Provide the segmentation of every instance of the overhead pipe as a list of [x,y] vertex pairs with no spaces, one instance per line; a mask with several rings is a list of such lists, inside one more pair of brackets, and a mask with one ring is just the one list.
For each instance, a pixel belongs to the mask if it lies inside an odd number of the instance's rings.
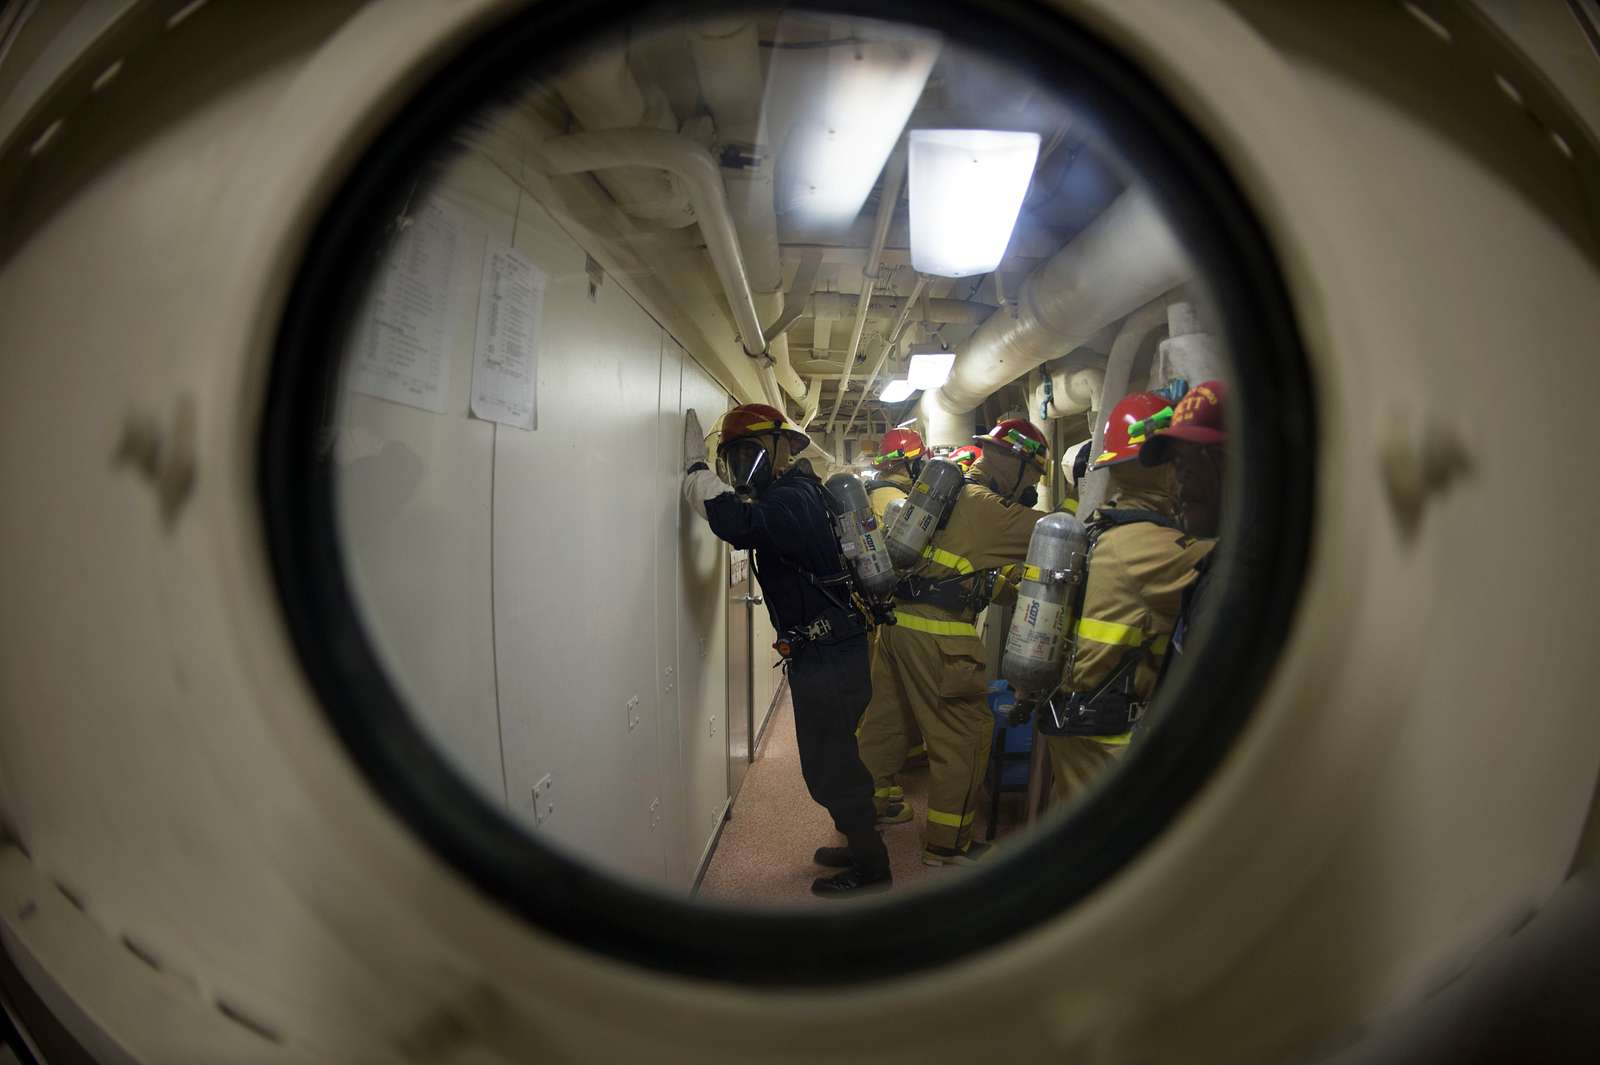
[[558,175],[589,172],[619,167],[644,166],[667,171],[680,179],[685,186],[709,254],[738,329],[740,341],[746,353],[756,358],[765,354],[763,334],[733,220],[729,212],[719,165],[706,148],[682,135],[649,128],[568,134],[545,140],[538,146],[548,174]]
[[[943,324],[981,325],[997,308],[993,305],[981,302],[942,298],[932,298],[924,300],[926,309],[924,321]],[[860,296],[846,293],[816,293],[802,311],[801,316],[821,320],[853,319],[858,313]],[[872,297],[867,318],[889,320],[896,318],[904,310],[905,299],[893,296]]]
[[805,398],[802,404],[802,412],[797,423],[802,430],[806,429],[816,417],[820,403],[823,380],[819,377],[813,377],[807,390]]
[[753,21],[732,18],[706,21],[691,32],[689,42],[702,94],[715,125],[717,144],[733,149],[720,155],[737,161],[721,168],[727,201],[745,259],[747,274],[763,327],[763,343],[772,362],[775,379],[782,391],[799,403],[805,402],[807,384],[792,367],[786,335],[769,327],[784,314],[782,273],[774,195],[773,153],[759,141],[764,84],[757,27]]
[[770,347],[776,338],[785,334],[802,315],[811,300],[822,256],[817,250],[810,250],[801,255],[794,281],[785,295],[783,309],[776,319],[767,324],[764,335]]
[[1141,189],[1127,189],[1081,234],[1027,278],[1018,296],[1014,318],[1011,309],[996,310],[959,349],[948,381],[939,390],[925,393],[920,408],[928,426],[966,424],[951,416],[969,413],[997,390],[1043,362],[1078,347],[1111,322],[1186,280],[1192,269],[1157,207]]
[[882,350],[862,388],[862,392],[847,424],[847,428],[853,425],[868,394],[875,383],[885,364],[899,343],[901,335],[907,324],[912,307],[923,292],[927,282],[926,276],[919,273],[911,294],[904,302],[899,316],[884,343]]
[[760,366],[759,375],[763,388],[765,402],[788,415],[784,402],[784,393],[775,374],[773,364]]
[[[599,50],[566,68],[555,80],[556,91],[583,129],[590,132],[645,127],[676,133],[677,122],[666,96],[658,89],[647,92],[640,86],[629,66],[624,48]],[[615,169],[599,177],[601,183],[627,214],[675,228],[686,227],[696,220],[689,194],[674,176],[653,169]]]
[[885,167],[873,238],[863,272],[862,288],[850,340],[847,346],[844,365],[827,428],[830,433],[834,430],[843,395],[847,389],[871,304],[872,289],[877,280],[882,255],[892,217],[898,202],[906,171],[906,155],[903,149],[897,149],[891,155]]
[[[804,401],[807,391],[807,384],[794,369],[790,358],[787,337],[780,335],[766,341],[768,354],[771,358],[775,378],[782,391],[799,403]],[[781,291],[755,294],[759,318],[766,323],[773,320],[782,312],[783,296]]]

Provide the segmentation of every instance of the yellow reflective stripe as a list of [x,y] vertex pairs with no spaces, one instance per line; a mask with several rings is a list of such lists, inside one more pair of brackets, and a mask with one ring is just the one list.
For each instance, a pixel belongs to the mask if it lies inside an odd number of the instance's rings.
[[897,612],[896,623],[899,627],[940,636],[967,636],[976,637],[978,633],[974,625],[968,622],[944,621],[920,617]]
[[1063,502],[1064,509],[1075,515],[1078,511],[1079,501],[1075,499],[1069,498]]
[[1138,647],[1144,643],[1144,634],[1140,629],[1127,625],[1085,617],[1080,619],[1077,625],[1077,635],[1098,643]]
[[892,786],[886,790],[888,790],[890,798],[902,798],[904,794],[904,789],[900,786]]
[[876,788],[873,793],[875,798],[890,798],[896,789],[892,787]]
[[1031,564],[1025,564],[1023,570],[1023,580],[1038,581],[1041,579],[1041,571],[1038,566]]
[[1131,731],[1113,736],[1101,736],[1093,737],[1096,742],[1106,746],[1125,746],[1130,742],[1132,735]]
[[971,824],[975,817],[976,810],[967,812],[964,816],[945,812],[929,808],[927,815],[928,821],[934,824],[960,828]]
[[773,429],[778,427],[778,423],[768,421],[766,422],[752,423],[744,427],[744,433],[754,433],[766,430]]
[[1167,634],[1163,634],[1157,637],[1151,646],[1151,651],[1154,656],[1159,657],[1165,654],[1168,648],[1170,641],[1170,636]]
[[923,557],[952,569],[962,575],[974,573],[974,567],[965,557],[929,545],[923,549]]

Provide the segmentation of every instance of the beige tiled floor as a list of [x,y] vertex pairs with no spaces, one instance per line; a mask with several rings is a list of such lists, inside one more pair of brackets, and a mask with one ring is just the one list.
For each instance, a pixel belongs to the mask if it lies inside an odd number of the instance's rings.
[[[809,892],[812,879],[829,872],[814,865],[810,859],[816,847],[843,842],[825,811],[810,799],[801,776],[794,733],[792,708],[785,692],[757,758],[750,769],[700,887],[705,899],[759,905],[812,904],[821,902]],[[966,875],[964,870],[923,866],[920,839],[927,787],[927,769],[921,768],[902,774],[902,783],[916,814],[912,821],[883,829],[890,853],[896,891],[936,883],[946,877]],[[1007,795],[1001,809],[1001,837],[1013,826],[1021,808],[1019,798]],[[987,822],[988,802],[984,800],[977,819],[977,838],[982,839]]]

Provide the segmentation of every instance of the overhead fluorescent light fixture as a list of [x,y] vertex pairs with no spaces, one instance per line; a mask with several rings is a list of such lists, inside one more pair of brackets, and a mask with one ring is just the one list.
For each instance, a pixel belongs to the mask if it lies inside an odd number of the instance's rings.
[[908,370],[908,381],[915,390],[928,390],[940,388],[949,378],[955,358],[955,352],[940,351],[936,352],[913,354],[910,360]]
[[911,381],[904,379],[896,379],[889,383],[880,394],[879,399],[886,403],[898,403],[908,398],[919,389]]
[[990,272],[998,266],[1008,245],[1038,157],[1040,138],[1037,133],[982,130],[913,130],[909,136],[910,241],[913,267],[921,273],[946,277],[961,277]]
[[777,204],[787,226],[815,234],[843,232],[856,220],[917,104],[940,50],[940,37],[901,26],[851,19],[834,28],[842,32],[831,41],[815,41],[815,22],[785,18],[779,27],[764,98],[761,122],[763,141],[778,149]]

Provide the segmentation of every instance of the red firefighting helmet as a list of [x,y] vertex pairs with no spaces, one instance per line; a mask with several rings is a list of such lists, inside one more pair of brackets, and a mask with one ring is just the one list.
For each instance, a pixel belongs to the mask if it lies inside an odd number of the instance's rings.
[[1176,406],[1169,424],[1148,436],[1140,451],[1140,463],[1149,466],[1159,465],[1171,459],[1171,441],[1180,440],[1202,445],[1226,443],[1226,433],[1223,410],[1228,388],[1221,380],[1210,380],[1197,385],[1188,391]]
[[879,455],[874,459],[875,466],[883,464],[914,459],[922,455],[924,448],[924,441],[915,430],[896,428],[888,431],[881,440]]
[[1127,395],[1113,407],[1103,432],[1102,451],[1091,464],[1090,469],[1098,469],[1120,464],[1137,458],[1145,435],[1130,436],[1130,429],[1135,423],[1143,421],[1169,407],[1166,398],[1151,392],[1138,392]]
[[980,445],[997,446],[1029,461],[1042,472],[1046,469],[1048,446],[1043,433],[1029,421],[1022,419],[1007,419],[997,424],[986,434],[974,436],[974,442]]
[[809,445],[809,437],[789,423],[783,414],[775,408],[764,404],[751,403],[738,406],[727,413],[722,420],[719,447],[744,438],[772,433],[780,433],[790,441],[792,454],[797,455]]
[[949,456],[950,460],[961,466],[964,470],[968,470],[981,456],[981,450],[975,445],[970,444],[955,448]]

